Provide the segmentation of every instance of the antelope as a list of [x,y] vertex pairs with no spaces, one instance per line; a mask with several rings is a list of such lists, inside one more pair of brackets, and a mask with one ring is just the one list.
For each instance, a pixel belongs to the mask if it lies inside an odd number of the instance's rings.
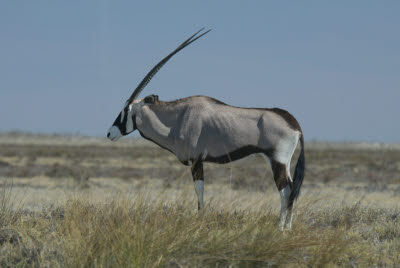
[[[302,130],[296,119],[287,111],[277,108],[247,108],[231,106],[208,96],[192,96],[168,102],[159,100],[158,95],[150,95],[142,99],[136,99],[140,93],[153,77],[168,60],[181,50],[209,32],[210,30],[198,35],[204,28],[190,37],[166,57],[153,67],[137,87],[124,105],[121,111],[108,131],[107,138],[115,142],[121,137],[138,130],[142,137],[173,153],[183,165],[190,166],[196,195],[197,195],[199,212],[204,206],[203,196],[204,186],[203,163],[207,162],[224,164],[240,159],[252,154],[260,154],[271,166],[276,187],[280,193],[281,205],[279,224],[279,229],[291,228],[293,203],[299,196],[305,172],[304,138]],[[298,143],[300,141],[301,149],[294,173],[293,180],[290,172],[290,162]]]

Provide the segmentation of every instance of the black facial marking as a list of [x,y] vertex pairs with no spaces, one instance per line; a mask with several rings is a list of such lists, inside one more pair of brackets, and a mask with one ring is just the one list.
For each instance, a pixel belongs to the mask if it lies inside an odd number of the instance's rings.
[[117,117],[112,125],[112,126],[116,126],[116,127],[120,128],[121,116],[121,112]]
[[122,131],[121,129],[121,133],[124,135],[128,134],[126,132],[126,127],[128,116],[127,112],[125,110],[124,118],[122,119],[121,128],[124,130]]
[[122,118],[122,123],[121,120],[122,112],[118,115],[113,124],[113,126],[114,126],[118,127],[122,135],[126,135],[126,125],[128,113],[128,107],[125,107],[124,110],[124,118]]
[[133,126],[133,130],[131,132],[127,133],[127,124],[129,113],[129,106],[128,106],[124,108],[124,119],[123,117],[121,122],[122,111],[115,120],[113,124],[113,126],[118,127],[118,128],[123,136],[127,135],[137,129],[136,121],[136,117],[134,114],[132,117]]

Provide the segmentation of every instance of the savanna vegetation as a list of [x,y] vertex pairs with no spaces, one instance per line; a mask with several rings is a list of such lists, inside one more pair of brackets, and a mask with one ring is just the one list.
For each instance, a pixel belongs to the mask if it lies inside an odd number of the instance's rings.
[[178,162],[171,154],[145,142],[129,139],[116,144],[100,139],[69,137],[24,135],[14,133],[0,135],[0,267],[26,266],[45,267],[272,267],[350,267],[394,267],[399,265],[400,259],[400,150],[395,146],[308,143],[306,154],[308,165],[302,194],[296,207],[292,231],[280,232],[277,227],[279,211],[279,199],[269,167],[256,155],[228,165],[206,165],[205,209],[199,215],[189,170]]

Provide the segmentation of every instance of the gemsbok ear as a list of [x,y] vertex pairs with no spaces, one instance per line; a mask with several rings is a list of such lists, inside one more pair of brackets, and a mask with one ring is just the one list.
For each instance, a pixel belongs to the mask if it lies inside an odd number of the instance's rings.
[[158,101],[158,96],[156,95],[150,95],[144,98],[144,103],[149,104],[153,104],[157,99]]

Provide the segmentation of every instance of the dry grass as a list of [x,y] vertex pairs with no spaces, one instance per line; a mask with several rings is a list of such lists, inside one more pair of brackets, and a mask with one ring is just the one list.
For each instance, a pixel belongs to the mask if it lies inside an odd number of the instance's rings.
[[400,213],[398,209],[389,210],[363,207],[358,203],[352,205],[317,211],[307,209],[307,204],[303,204],[297,211],[296,219],[293,230],[282,233],[277,228],[277,214],[270,208],[251,210],[238,210],[228,204],[223,204],[224,209],[208,206],[204,212],[199,215],[194,209],[192,200],[183,193],[174,202],[166,201],[161,193],[156,201],[141,194],[133,198],[126,196],[104,202],[93,202],[88,198],[80,197],[67,200],[62,205],[44,208],[40,211],[33,212],[20,209],[11,209],[9,189],[4,188],[0,214],[0,266],[48,266],[87,267],[91,266],[112,267],[141,267],[250,266],[356,266],[393,266],[400,261]]
[[189,170],[181,165],[168,153],[143,143],[126,142],[124,146],[105,145],[99,140],[77,141],[54,137],[43,142],[38,136],[31,142],[19,138],[18,142],[0,136],[0,177],[0,216],[0,267],[26,266],[45,267],[228,267],[270,266],[277,267],[365,266],[392,267],[400,264],[400,189],[399,185],[400,151],[396,149],[350,149],[349,145],[327,149],[307,146],[308,170],[301,198],[296,205],[293,229],[282,233],[278,230],[279,198],[269,170],[258,156],[254,156],[230,165],[206,165],[206,209],[198,215]]

